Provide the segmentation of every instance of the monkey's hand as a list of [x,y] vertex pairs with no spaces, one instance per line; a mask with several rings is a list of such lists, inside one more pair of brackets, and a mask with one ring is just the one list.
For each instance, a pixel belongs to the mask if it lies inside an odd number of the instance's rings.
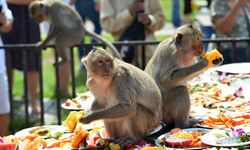
[[90,116],[91,115],[89,115],[82,117],[80,120],[80,122],[84,124],[88,124],[92,122],[92,120]]
[[208,67],[213,67],[213,66],[221,64],[223,61],[223,57],[221,53],[220,54],[218,50],[215,49],[211,51],[206,53],[202,56],[202,58],[207,59],[209,63],[208,62]]
[[36,43],[36,48],[37,50],[41,50],[46,46],[42,43],[44,42],[39,41],[41,42]]

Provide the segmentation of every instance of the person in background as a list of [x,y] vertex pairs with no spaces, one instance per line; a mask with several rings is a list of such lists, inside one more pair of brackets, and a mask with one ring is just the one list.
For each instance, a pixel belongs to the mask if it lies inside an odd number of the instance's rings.
[[[210,7],[210,13],[212,22],[216,33],[216,37],[223,38],[249,37],[250,37],[250,1],[248,0],[213,0]],[[244,62],[248,61],[247,56],[248,44],[245,42],[238,42],[236,46],[236,62]],[[231,43],[222,43],[221,48],[222,53],[224,58],[224,64],[232,63],[232,48],[233,48]]]
[[[75,8],[80,15],[83,21],[86,22],[87,19],[91,21],[93,23],[94,27],[94,32],[100,35],[102,30],[99,19],[100,5],[99,0],[70,0],[70,5],[74,5],[75,7]],[[81,60],[83,56],[87,54],[87,53],[81,46],[79,49],[78,47],[79,59],[80,60]],[[95,43],[96,41],[93,39],[91,39],[91,43]],[[84,40],[81,42],[84,43]],[[82,64],[81,69],[83,66]]]
[[171,11],[172,15],[171,13],[172,17],[172,22],[175,28],[176,26],[176,28],[179,27],[182,23],[180,13],[180,3],[179,5],[180,1],[178,0],[172,0],[172,13]]
[[[0,49],[0,120],[1,124],[0,129],[0,136],[6,136],[8,131],[8,114],[10,111],[8,86],[6,70],[5,62],[5,58],[4,49]],[[0,24],[0,32],[3,33],[8,32],[10,31],[12,27],[13,17],[11,12],[8,8],[6,2],[6,0],[0,0]],[[0,45],[3,45],[2,39],[0,35]]]
[[[144,0],[146,1],[140,0],[100,0],[100,22],[102,27],[106,32],[111,33],[116,41],[135,41],[139,40],[142,41],[151,40],[149,41],[155,40],[154,32],[160,29],[164,26],[165,20],[164,13],[159,0]],[[123,46],[119,48],[124,61],[129,62],[127,63],[132,63],[137,66],[140,65],[138,61],[138,57],[133,56],[140,56],[134,53],[139,51],[134,48],[135,47]],[[155,46],[146,46],[146,63],[151,57],[155,49]]]
[[[32,3],[32,0],[7,0],[8,6],[11,11],[12,11],[14,18],[13,28],[10,33],[4,34],[3,35],[3,40],[5,44],[25,44],[36,43],[40,41],[40,31],[39,26],[31,17],[29,13],[28,6],[31,1]],[[38,63],[39,53],[34,49],[27,51],[28,66],[27,67],[28,70],[27,75],[28,91],[29,99],[31,104],[32,112],[35,114],[40,113],[40,106],[36,100],[38,83],[39,83]],[[15,49],[10,49],[11,51],[11,62],[12,70],[10,74],[13,76],[13,69],[23,70],[24,69],[22,64],[24,64],[22,62],[27,60],[23,60],[23,51],[25,50]],[[11,77],[11,81],[13,84],[13,77]]]
[[187,24],[193,22],[191,21],[192,7],[192,0],[184,0],[184,13],[183,20],[183,24]]

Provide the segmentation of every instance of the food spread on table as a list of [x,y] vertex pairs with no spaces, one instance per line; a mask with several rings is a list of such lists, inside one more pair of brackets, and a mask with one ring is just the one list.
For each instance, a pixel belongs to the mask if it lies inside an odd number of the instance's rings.
[[179,148],[183,148],[187,149],[192,148],[201,148],[205,146],[201,141],[200,138],[202,136],[208,132],[210,131],[208,129],[198,128],[193,128],[185,129],[175,128],[170,131],[170,132],[163,135],[157,138],[156,145],[160,147]]
[[[190,116],[199,119],[200,121],[195,128],[180,129],[176,128],[159,136],[155,137],[155,142],[140,141],[135,144],[127,144],[124,149],[145,150],[159,150],[171,148],[194,149],[200,148],[213,149],[221,149],[217,147],[233,147],[250,145],[250,74],[229,74],[222,72],[217,72],[213,70],[208,70],[208,71],[196,78],[191,82],[189,87],[191,102]],[[102,120],[98,120],[86,125],[79,123],[80,118],[90,111],[91,104],[94,99],[93,95],[89,92],[81,94],[78,94],[76,98],[66,100],[61,106],[65,109],[71,110],[67,118],[63,121],[62,125],[47,125],[29,128],[22,130],[11,136],[6,137],[4,138],[9,140],[3,140],[0,137],[0,147],[9,147],[9,149],[18,145],[19,149],[29,150],[50,148],[81,149],[94,148],[116,150],[121,149],[121,146],[108,138],[109,137],[107,133],[104,129],[104,124]],[[214,145],[218,148],[213,148]]]

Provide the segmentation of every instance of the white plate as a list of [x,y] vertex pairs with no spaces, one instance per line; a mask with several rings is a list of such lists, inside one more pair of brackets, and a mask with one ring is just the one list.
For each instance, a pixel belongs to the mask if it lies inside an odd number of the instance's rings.
[[22,130],[15,133],[15,136],[20,137],[26,136],[26,135],[30,134],[29,131],[38,127],[45,128],[49,129],[51,132],[62,132],[66,131],[66,128],[60,125],[46,125],[44,126],[39,126],[27,128]]
[[89,130],[91,130],[95,128],[104,128],[104,124],[103,120],[97,120],[95,121],[94,121],[88,124],[83,124],[84,129]]
[[164,124],[163,123],[159,123],[161,124],[152,131],[147,135],[150,136],[160,131],[164,126]]
[[[156,146],[166,148],[171,148],[173,147],[168,147],[164,145],[161,144],[161,139],[165,137],[165,138],[169,137],[170,133],[170,132],[167,133],[162,135],[158,137],[155,141]],[[183,131],[190,132],[202,131],[206,133],[207,133],[211,130],[208,129],[200,128],[189,128],[185,129],[182,129]],[[188,150],[197,149],[201,149],[205,147],[193,147],[191,148],[173,148],[177,150],[180,149],[178,150],[183,149],[190,149]]]
[[201,137],[201,139],[202,143],[206,144],[206,145],[222,147],[234,147],[243,146],[250,145],[250,141],[246,142],[237,143],[236,140],[239,138],[235,137],[232,136],[228,137],[217,138],[216,136],[210,135],[209,134],[209,133],[206,134]]
[[87,100],[81,103],[81,107],[80,108],[73,106],[66,106],[65,103],[62,103],[61,106],[62,108],[68,110],[73,110],[71,111],[75,110],[79,111],[80,110],[90,110],[91,108],[91,106],[93,101]]
[[232,64],[228,64],[213,68],[216,70],[216,71],[230,73],[250,73],[250,63],[230,63]]
[[202,128],[210,129],[214,129],[212,127],[204,125],[197,123],[199,124],[195,124],[195,126]]
[[84,98],[77,97],[75,98],[81,105],[81,107],[79,108],[75,106],[72,105],[68,106],[65,105],[65,102],[61,104],[61,107],[67,110],[90,110],[92,104],[94,100],[94,98],[93,94],[89,91],[87,92],[86,92],[80,95],[85,95],[88,97],[84,99]]

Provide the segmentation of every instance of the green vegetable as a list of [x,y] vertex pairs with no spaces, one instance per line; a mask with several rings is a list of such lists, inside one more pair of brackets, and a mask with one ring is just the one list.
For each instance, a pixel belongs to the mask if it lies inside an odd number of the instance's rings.
[[240,141],[243,142],[249,142],[250,140],[250,132],[246,133],[243,133],[240,137]]

